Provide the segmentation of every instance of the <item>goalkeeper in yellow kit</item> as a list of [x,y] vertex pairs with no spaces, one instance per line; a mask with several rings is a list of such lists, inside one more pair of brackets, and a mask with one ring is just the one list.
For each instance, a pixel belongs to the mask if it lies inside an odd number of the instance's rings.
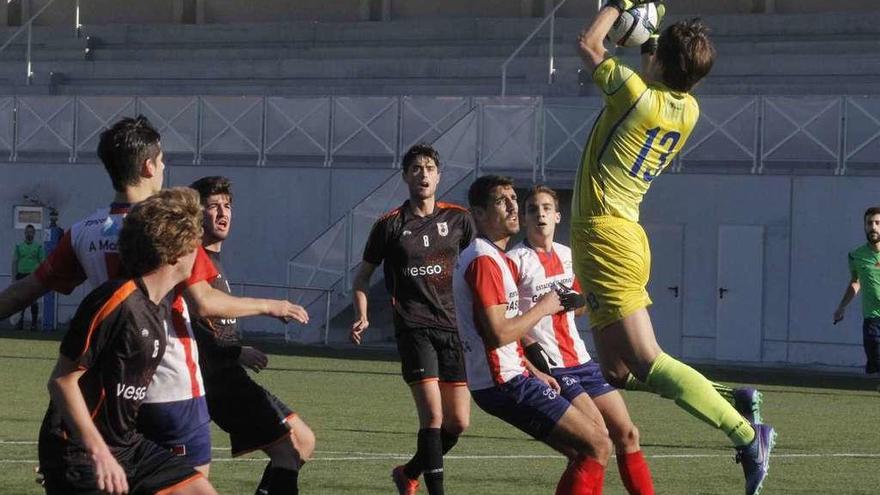
[[610,0],[578,39],[579,52],[596,85],[602,91],[606,104],[589,135],[574,189],[572,231],[575,270],[586,294],[594,339],[604,376],[617,387],[654,392],[675,402],[692,415],[723,431],[737,448],[737,461],[743,463],[747,495],[760,493],[776,434],[771,426],[759,423],[761,418],[744,417],[716,390],[716,386],[694,369],[664,353],[657,343],[647,308],[651,303],[646,288],[650,271],[650,252],[647,238],[639,222],[639,206],[650,185],[684,145],[699,117],[699,106],[689,92],[710,71],[716,54],[706,27],[698,18],[673,24],[643,45],[641,75],[623,65],[606,51],[602,42],[620,13],[646,1],[636,0]]

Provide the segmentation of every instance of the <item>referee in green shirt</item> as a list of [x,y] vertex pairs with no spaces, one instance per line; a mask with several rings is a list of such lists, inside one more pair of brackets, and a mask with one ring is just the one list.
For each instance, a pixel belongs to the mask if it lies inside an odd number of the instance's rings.
[[833,324],[837,323],[843,319],[846,307],[861,289],[862,294],[863,330],[863,342],[867,360],[865,369],[867,374],[880,373],[880,207],[871,207],[864,214],[864,226],[867,243],[858,247],[848,254],[848,261],[851,278],[840,303],[833,316]]
[[[35,233],[35,227],[32,225],[27,225],[24,230],[25,240],[15,246],[12,261],[12,272],[15,276],[15,280],[22,279],[34,271],[45,258],[45,256],[42,244],[34,241]],[[35,331],[37,328],[38,313],[39,309],[37,298],[31,306],[31,331]],[[23,331],[24,317],[24,310],[22,310],[21,317],[18,322],[17,328]]]

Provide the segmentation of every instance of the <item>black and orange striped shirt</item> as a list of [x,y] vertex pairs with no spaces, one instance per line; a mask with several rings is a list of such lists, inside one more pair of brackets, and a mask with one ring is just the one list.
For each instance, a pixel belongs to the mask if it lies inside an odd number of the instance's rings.
[[449,203],[437,202],[433,214],[423,217],[412,215],[408,199],[403,205],[382,217],[374,225],[364,250],[363,260],[375,265],[384,264],[385,283],[393,298],[395,331],[399,332],[407,329],[431,328],[456,332],[455,314],[452,290],[452,274],[460,252],[468,246],[475,236],[475,229],[470,213],[462,207]]
[[[80,389],[97,428],[110,449],[129,447],[139,441],[141,436],[135,431],[136,415],[155,371],[165,351],[166,341],[166,323],[169,309],[167,302],[157,305],[152,302],[140,279],[132,280],[111,280],[99,286],[82,301],[60,346],[60,354],[71,360],[85,371],[79,382]],[[59,460],[66,454],[83,448],[75,439],[70,439],[70,431],[56,405],[50,402],[40,433],[40,462]]]
[[[217,377],[218,372],[228,368],[240,366],[238,361],[243,345],[236,318],[199,318],[194,320],[192,326],[193,332],[199,347],[200,365],[206,380]],[[218,274],[206,281],[215,289],[231,295],[232,293],[221,258],[221,252],[205,250]]]

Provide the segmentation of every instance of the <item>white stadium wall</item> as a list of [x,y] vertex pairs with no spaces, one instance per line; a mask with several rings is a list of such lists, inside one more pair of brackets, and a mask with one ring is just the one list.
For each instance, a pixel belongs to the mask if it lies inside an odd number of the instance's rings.
[[[649,309],[660,343],[668,351],[692,361],[727,360],[759,364],[789,363],[794,365],[843,367],[859,371],[864,362],[861,340],[861,303],[856,299],[849,307],[845,321],[835,326],[830,319],[849,279],[846,253],[863,242],[861,215],[868,206],[880,203],[880,177],[815,177],[685,174],[659,177],[643,203],[641,219],[651,240],[652,272],[649,290],[654,305]],[[568,243],[567,224],[557,237]],[[564,217],[571,213],[568,205],[563,203]],[[721,288],[726,289],[723,299],[718,296]]]
[[223,175],[232,179],[234,196],[233,229],[229,241],[224,244],[224,254],[230,261],[226,262],[231,280],[263,283],[286,284],[286,263],[288,259],[316,237],[333,221],[343,215],[389,175],[389,170],[306,168],[270,168],[174,166],[167,179],[169,185],[187,185],[198,178],[207,175]]
[[[171,163],[166,169],[165,186],[187,185],[197,178],[207,175],[224,175],[232,179],[235,198],[233,234],[224,247],[230,279],[234,281],[279,284],[287,284],[286,261],[314,238],[326,227],[358,202],[377,185],[388,177],[390,170],[307,168],[267,168],[189,166]],[[14,205],[26,204],[22,195],[36,197],[57,207],[60,212],[59,225],[66,229],[73,222],[112,201],[112,187],[102,166],[77,164],[65,165],[15,164],[5,163],[0,165],[0,208],[7,216],[5,221],[0,221],[0,275],[8,274],[10,268],[12,248],[22,237],[22,232],[12,227],[12,210]],[[79,290],[62,302],[65,306],[60,312],[59,321],[65,321],[71,316],[77,302],[84,294]]]
[[[848,367],[856,371],[862,363],[860,302],[853,302],[843,323],[832,327],[830,318],[848,280],[846,253],[864,241],[860,219],[865,207],[879,202],[880,177],[850,177],[671,174],[657,180],[643,206],[642,220],[651,238],[653,264],[651,290],[654,305],[651,310],[660,340],[670,351],[690,360],[728,360],[766,364],[783,363]],[[166,185],[185,185],[202,175],[228,175],[235,185],[234,233],[224,247],[230,277],[235,281],[284,284],[286,260],[394,171],[358,169],[178,166],[169,166]],[[46,165],[18,163],[0,166],[0,202],[10,219],[0,223],[0,266],[9,266],[12,246],[22,235],[11,227],[12,205],[21,204],[22,194],[41,195],[60,206],[62,227],[110,201],[110,183],[100,165]],[[567,226],[563,225],[561,238],[567,241]],[[76,301],[68,301],[67,318]],[[719,288],[728,290],[719,298]]]
[[[680,338],[682,355],[690,359],[728,359],[769,363],[780,362],[807,365],[858,366],[862,364],[860,302],[853,302],[844,321],[834,327],[830,318],[849,279],[845,254],[864,241],[861,216],[867,206],[880,202],[877,193],[880,179],[859,177],[805,177],[672,175],[659,179],[644,202],[642,220],[650,232],[660,226],[680,226],[682,233],[680,250],[673,241],[658,246],[658,238],[652,239],[653,273],[666,264],[682,265],[678,278],[652,281],[653,312],[666,311],[675,304],[668,287],[679,286],[681,329],[673,328],[672,337]],[[726,289],[724,300],[718,296],[720,288]],[[737,260],[736,264],[725,263],[724,257]],[[758,301],[747,301],[759,291]],[[675,312],[666,318],[675,323]],[[753,277],[756,270],[763,276]]]

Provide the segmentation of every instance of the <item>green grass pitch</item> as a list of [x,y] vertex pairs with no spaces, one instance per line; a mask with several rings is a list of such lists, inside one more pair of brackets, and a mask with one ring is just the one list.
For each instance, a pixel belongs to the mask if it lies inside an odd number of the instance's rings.
[[[405,461],[414,450],[417,419],[407,387],[401,380],[397,362],[367,354],[297,350],[291,355],[271,354],[270,367],[255,378],[299,412],[316,433],[318,441],[315,457],[300,474],[301,494],[394,494],[389,474],[392,467]],[[710,369],[708,374],[730,383],[757,383],[765,394],[764,416],[780,433],[764,494],[809,494],[874,495],[880,490],[880,399],[873,382],[857,377],[834,379],[814,372],[800,374]],[[624,395],[641,434],[643,448],[652,470],[658,494],[740,494],[743,490],[741,469],[733,460],[733,450],[723,435],[678,409],[672,402],[648,394],[631,392]],[[565,463],[561,456],[474,406],[469,430],[446,459],[446,492],[453,494],[552,494]],[[57,354],[58,341],[20,338],[22,333],[0,332],[0,467],[0,494],[42,494],[34,479],[37,434],[48,400],[45,384]],[[226,435],[215,427],[211,480],[223,494],[252,494],[265,463],[263,453],[230,460]],[[612,458],[606,475],[605,494],[625,494]]]

